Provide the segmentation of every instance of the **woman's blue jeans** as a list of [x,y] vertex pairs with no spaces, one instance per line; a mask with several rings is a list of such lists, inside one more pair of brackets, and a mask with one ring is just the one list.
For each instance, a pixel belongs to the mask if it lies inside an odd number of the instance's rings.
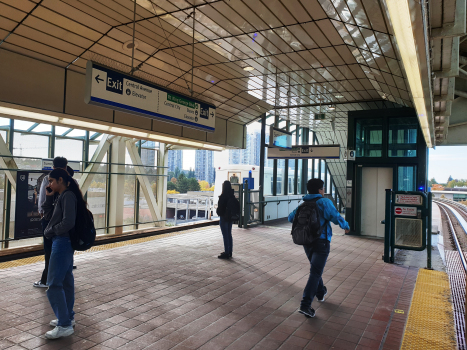
[[233,222],[231,221],[224,220],[221,216],[220,221],[220,226],[223,237],[225,253],[230,254],[231,256],[233,248],[232,230],[232,226]]
[[71,325],[71,321],[75,318],[73,310],[75,298],[74,291],[73,262],[73,257],[74,251],[69,237],[54,236],[52,239],[52,249],[50,257],[47,281],[48,288],[47,291],[47,296],[55,315],[58,320],[58,326],[67,327]]

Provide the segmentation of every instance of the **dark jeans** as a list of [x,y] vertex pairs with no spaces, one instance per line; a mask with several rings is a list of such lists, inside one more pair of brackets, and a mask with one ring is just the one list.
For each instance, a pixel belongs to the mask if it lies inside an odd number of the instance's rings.
[[233,222],[232,221],[228,221],[220,217],[220,225],[221,231],[223,236],[225,253],[230,254],[231,256],[233,248],[232,230],[232,226]]
[[54,313],[58,320],[58,326],[67,327],[71,325],[71,321],[75,318],[73,310],[75,299],[74,290],[73,263],[73,257],[74,251],[69,237],[57,236],[52,237],[52,252],[50,256],[50,260],[47,283],[48,287],[47,292],[47,296]]
[[310,271],[309,278],[303,293],[303,297],[301,303],[301,308],[311,307],[312,302],[317,293],[324,293],[323,286],[322,275],[330,250],[330,241],[323,239],[318,239],[310,245],[304,245],[304,249],[308,259],[310,262]]
[[[45,254],[45,267],[42,274],[41,281],[42,284],[46,284],[47,282],[48,269],[49,267],[50,256],[52,249],[52,239],[47,239],[44,235],[43,237],[43,243]],[[41,219],[41,223],[43,231],[44,232],[49,222],[49,221],[44,219]]]

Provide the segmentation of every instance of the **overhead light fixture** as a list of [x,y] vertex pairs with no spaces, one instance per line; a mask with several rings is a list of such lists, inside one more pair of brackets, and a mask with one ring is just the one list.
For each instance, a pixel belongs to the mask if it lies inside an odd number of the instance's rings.
[[421,69],[417,53],[417,46],[415,42],[410,10],[408,0],[391,0],[386,2],[395,37],[406,73],[420,125],[422,131],[428,148],[433,148],[433,141],[431,136],[430,127],[431,122],[427,113],[427,109],[425,103],[425,98],[432,98],[429,96],[425,96],[422,83]]
[[127,137],[151,140],[165,143],[176,144],[193,148],[200,148],[215,151],[223,151],[225,147],[213,145],[205,143],[185,140],[174,137],[170,137],[138,131],[121,127],[114,126],[65,117],[59,115],[53,115],[2,106],[0,104],[0,116],[7,118],[17,117],[28,121],[37,122],[51,123],[58,126],[62,126],[70,128],[80,128],[93,131],[105,133],[116,134]]
[[132,51],[133,47],[135,48],[133,49],[137,49],[138,45],[138,41],[136,40],[132,40],[125,42],[122,47],[124,51]]
[[332,111],[336,109],[336,106],[334,105],[330,105],[327,107],[329,108],[327,109]]
[[254,67],[248,66],[246,67],[245,67],[242,69],[246,71],[250,71],[254,70]]
[[345,96],[341,95],[335,95],[335,98],[342,98]]

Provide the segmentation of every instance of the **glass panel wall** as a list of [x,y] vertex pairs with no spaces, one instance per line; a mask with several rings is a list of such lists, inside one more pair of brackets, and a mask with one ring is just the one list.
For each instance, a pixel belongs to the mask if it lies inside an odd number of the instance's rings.
[[383,128],[383,119],[361,119],[357,120],[356,127],[356,157],[382,157],[382,148],[383,144],[382,140]]
[[399,166],[398,169],[398,191],[416,191],[416,166]]
[[418,122],[416,118],[391,118],[389,121],[388,150],[388,157],[417,157],[417,136]]
[[[12,151],[15,162],[20,170],[34,170],[29,173],[34,181],[38,175],[36,187],[33,183],[28,190],[28,202],[27,213],[33,212],[37,213],[37,203],[40,186],[40,176],[42,176],[42,159],[58,156],[64,156],[70,161],[80,161],[84,172],[85,165],[83,161],[92,157],[103,135],[78,129],[55,127],[51,125],[0,118],[0,135],[5,143],[9,143],[10,122],[14,125]],[[107,209],[109,192],[108,191],[110,165],[108,163],[108,154],[105,154],[101,164],[93,170],[93,177],[86,193],[86,198],[89,210],[93,213],[95,226],[98,234],[108,234]],[[16,212],[16,191],[12,188],[9,196],[6,191],[8,182],[4,170],[0,170],[0,237],[5,240],[1,248],[25,246],[43,242],[41,237],[14,240]],[[147,215],[147,204],[142,194],[137,198],[138,192],[135,191],[136,178],[133,166],[126,165],[125,185],[123,189],[125,197],[124,212],[124,222],[133,225],[123,227],[125,232],[138,225],[135,212],[146,222],[152,221],[152,217]],[[143,161],[152,160],[151,166],[146,169],[148,173],[156,173],[155,166],[158,144],[154,142],[148,142],[143,149]],[[9,225],[4,223],[4,214],[9,211],[10,220]],[[150,180],[151,187],[155,190],[155,184],[158,178],[154,176]],[[83,172],[75,172],[74,177],[77,181],[83,176]],[[84,155],[85,144],[88,145],[89,153]],[[144,227],[153,227],[154,223],[144,224]],[[127,158],[125,162],[129,165],[132,161]],[[53,131],[57,137],[52,139]],[[7,227],[9,234],[4,234]]]

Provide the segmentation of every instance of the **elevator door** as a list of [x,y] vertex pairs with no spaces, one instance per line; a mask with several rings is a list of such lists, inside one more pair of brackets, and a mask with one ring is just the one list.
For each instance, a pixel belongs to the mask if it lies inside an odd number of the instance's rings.
[[380,222],[385,219],[385,189],[392,189],[393,185],[393,168],[364,167],[362,170],[362,192],[361,215],[361,234],[363,235],[379,237],[384,237],[384,226]]

